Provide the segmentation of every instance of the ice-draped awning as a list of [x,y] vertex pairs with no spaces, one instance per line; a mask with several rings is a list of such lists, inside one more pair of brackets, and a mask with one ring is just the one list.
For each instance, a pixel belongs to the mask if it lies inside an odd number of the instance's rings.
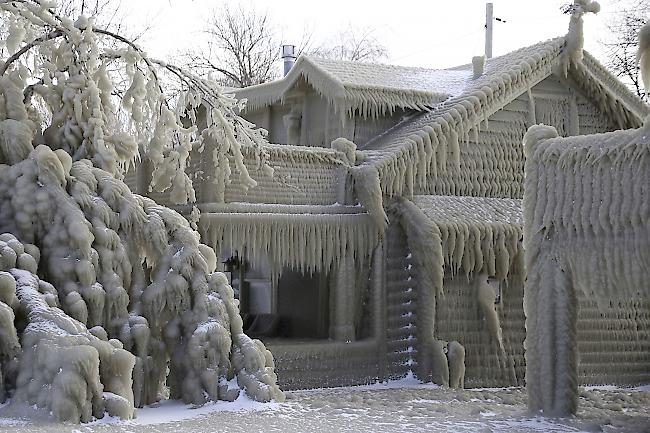
[[339,264],[342,259],[353,257],[360,264],[367,263],[380,239],[379,229],[372,221],[368,213],[358,206],[255,205],[239,203],[220,206],[216,211],[202,211],[199,227],[203,240],[218,251],[222,248],[228,248],[232,251],[237,251],[253,264],[268,263],[274,276],[279,275],[283,268],[292,268],[306,273],[328,271]]
[[468,276],[484,273],[503,281],[513,268],[522,273],[521,263],[523,219],[520,199],[422,195],[413,197],[413,201],[400,199],[389,208],[399,219],[406,232],[409,247],[420,270],[424,274],[421,282],[429,286],[429,290],[435,293],[441,293],[444,272],[455,274],[462,273]]

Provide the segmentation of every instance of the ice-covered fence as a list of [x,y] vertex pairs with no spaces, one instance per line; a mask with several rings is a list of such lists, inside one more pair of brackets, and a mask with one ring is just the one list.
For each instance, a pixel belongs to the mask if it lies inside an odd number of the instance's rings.
[[531,127],[524,139],[526,157],[524,208],[524,238],[527,275],[524,297],[524,307],[526,314],[526,378],[530,409],[556,415],[576,413],[578,397],[577,357],[577,292],[581,290],[586,296],[594,298],[603,306],[611,300],[640,298],[649,296],[650,260],[650,120],[642,128],[594,135],[560,138],[554,128],[541,125]]
[[281,145],[267,145],[262,148],[266,162],[266,166],[262,164],[258,153],[253,149],[243,149],[244,162],[252,177],[257,183],[256,187],[246,188],[239,180],[239,174],[233,162],[229,161],[230,174],[228,183],[215,182],[210,172],[209,157],[202,158],[200,165],[196,170],[203,178],[198,196],[200,202],[238,202],[307,205],[334,204],[339,200],[339,186],[345,183],[347,168],[341,153],[333,149],[312,147]]
[[[200,153],[197,148],[191,151],[187,172],[194,185],[197,203],[227,203],[238,202],[307,205],[327,205],[343,201],[348,167],[344,154],[331,148],[267,144],[258,149],[250,147],[242,147],[243,161],[256,185],[250,187],[240,180],[240,175],[233,158],[217,154],[206,144]],[[173,205],[168,191],[160,193],[145,190],[145,180],[150,178],[151,167],[144,160],[127,173],[125,181],[132,189],[153,198],[158,204]]]

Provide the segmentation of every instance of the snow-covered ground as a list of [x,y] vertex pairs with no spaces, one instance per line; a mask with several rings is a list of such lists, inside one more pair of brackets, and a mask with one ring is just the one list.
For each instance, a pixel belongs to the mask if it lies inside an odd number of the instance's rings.
[[134,433],[139,432],[307,432],[470,432],[650,432],[650,386],[631,389],[608,387],[590,387],[581,389],[579,414],[574,418],[556,419],[530,416],[527,411],[525,390],[520,388],[468,390],[457,391],[401,381],[382,385],[290,392],[285,404],[259,404],[242,397],[233,403],[216,403],[193,409],[177,402],[169,402],[139,410],[137,419],[130,421],[106,419],[84,425],[58,424],[31,408],[0,407],[0,430],[15,433],[42,432],[67,432],[71,433],[112,432]]

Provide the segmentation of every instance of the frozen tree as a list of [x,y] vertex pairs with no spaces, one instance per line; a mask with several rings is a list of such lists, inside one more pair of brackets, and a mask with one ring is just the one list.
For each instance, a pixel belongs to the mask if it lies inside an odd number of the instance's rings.
[[[242,161],[242,146],[259,149],[264,140],[262,132],[236,115],[239,102],[222,94],[219,87],[170,64],[150,59],[133,41],[94,25],[93,19],[80,15],[75,21],[57,12],[55,3],[42,0],[0,0],[1,63],[0,76],[0,401],[9,398],[47,409],[58,419],[79,422],[109,414],[127,418],[134,416],[134,409],[170,396],[196,405],[211,400],[236,398],[240,389],[259,401],[284,399],[276,384],[272,357],[261,342],[246,337],[233,293],[224,275],[215,272],[216,257],[181,215],[133,192],[120,180],[129,166],[146,157],[153,168],[151,188],[168,192],[174,203],[194,202],[194,188],[184,170],[190,150],[200,151],[206,141],[215,144],[218,153],[232,157],[238,167],[244,184],[255,185]],[[170,99],[162,89],[163,80],[177,80],[178,97]],[[196,125],[196,109],[202,104],[207,110],[201,131]]]
[[[279,77],[279,59],[282,40],[270,14],[237,4],[236,8],[226,4],[209,18],[205,32],[209,39],[205,47],[183,54],[185,62],[189,68],[203,74],[215,73],[220,83],[232,87],[244,87],[271,81]],[[356,28],[351,25],[338,33],[335,38],[313,48],[313,34],[306,29],[296,47],[296,54],[304,53],[327,58],[354,61],[374,61],[387,57],[387,49],[378,41],[373,28]]]
[[276,64],[281,44],[270,18],[266,12],[260,12],[254,9],[245,7],[240,4],[233,8],[226,3],[221,10],[215,12],[208,20],[205,32],[208,38],[207,49],[202,49],[185,55],[190,65],[204,72],[216,72],[221,78],[221,82],[234,87],[243,87],[266,82],[275,79],[278,75]]
[[606,64],[618,77],[631,86],[632,90],[643,99],[647,100],[648,96],[644,88],[639,71],[639,64],[636,56],[638,44],[637,33],[650,17],[650,0],[628,0],[617,2],[620,9],[613,13],[608,25],[610,31],[608,36],[602,43],[606,49]]
[[307,49],[307,52],[315,56],[339,60],[370,62],[374,62],[388,57],[388,50],[379,40],[375,35],[376,31],[372,27],[356,28],[350,25],[339,32],[334,40],[312,49]]

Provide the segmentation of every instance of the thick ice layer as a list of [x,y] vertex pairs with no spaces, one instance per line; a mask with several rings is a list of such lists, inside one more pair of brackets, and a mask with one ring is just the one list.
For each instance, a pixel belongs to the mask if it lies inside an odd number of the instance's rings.
[[389,208],[392,215],[396,216],[405,230],[409,247],[419,275],[418,280],[417,323],[418,357],[417,375],[423,379],[433,374],[433,379],[452,386],[462,386],[462,378],[458,372],[464,371],[464,362],[461,370],[459,358],[464,360],[464,349],[456,342],[449,343],[447,352],[448,366],[445,365],[441,342],[436,340],[435,323],[436,297],[443,295],[443,279],[446,272],[452,275],[462,273],[469,279],[478,278],[484,280],[478,284],[476,296],[490,333],[504,354],[501,327],[493,304],[498,291],[488,283],[488,276],[503,282],[511,272],[523,274],[521,235],[521,211],[518,200],[463,197],[415,196],[413,202],[406,200],[398,200]]
[[[133,416],[133,408],[152,403],[167,396],[166,383],[172,396],[196,404],[218,399],[233,399],[238,392],[223,385],[237,375],[239,385],[253,398],[264,401],[284,399],[277,386],[270,352],[244,335],[232,291],[222,275],[214,274],[214,252],[199,243],[199,236],[180,215],[145,198],[131,194],[125,184],[86,161],[71,162],[66,153],[39,145],[26,160],[0,169],[0,233],[8,231],[40,247],[26,246],[12,238],[3,249],[0,261],[5,271],[17,267],[26,271],[12,271],[19,303],[12,298],[13,284],[4,273],[0,278],[3,304],[10,305],[22,322],[17,328],[23,347],[16,354],[1,365],[1,369],[12,368],[18,373],[18,381],[4,386],[17,397],[51,409],[58,418],[79,421],[101,416],[105,411],[124,417]],[[7,308],[0,307],[0,320],[11,321]],[[58,355],[57,347],[81,347]],[[39,282],[36,273],[54,285]],[[3,353],[12,347],[5,343]]]
[[272,273],[277,276],[285,268],[292,268],[303,272],[326,271],[339,264],[341,259],[347,256],[357,258],[360,263],[367,263],[374,248],[378,243],[380,235],[378,228],[372,223],[367,213],[342,213],[338,214],[310,213],[298,213],[307,206],[295,206],[289,207],[296,213],[289,213],[284,205],[270,205],[265,207],[266,212],[254,213],[235,212],[231,213],[202,213],[200,224],[205,240],[218,251],[222,247],[241,252],[254,264],[259,264],[263,260],[268,260]]
[[650,275],[650,124],[646,121],[645,128],[587,136],[558,138],[555,129],[543,125],[532,127],[524,139],[527,157],[524,208],[527,279],[524,298],[526,317],[526,376],[530,408],[551,413],[564,414],[575,412],[577,403],[576,291],[580,290],[604,305],[610,300],[646,297],[650,295],[647,282]]

